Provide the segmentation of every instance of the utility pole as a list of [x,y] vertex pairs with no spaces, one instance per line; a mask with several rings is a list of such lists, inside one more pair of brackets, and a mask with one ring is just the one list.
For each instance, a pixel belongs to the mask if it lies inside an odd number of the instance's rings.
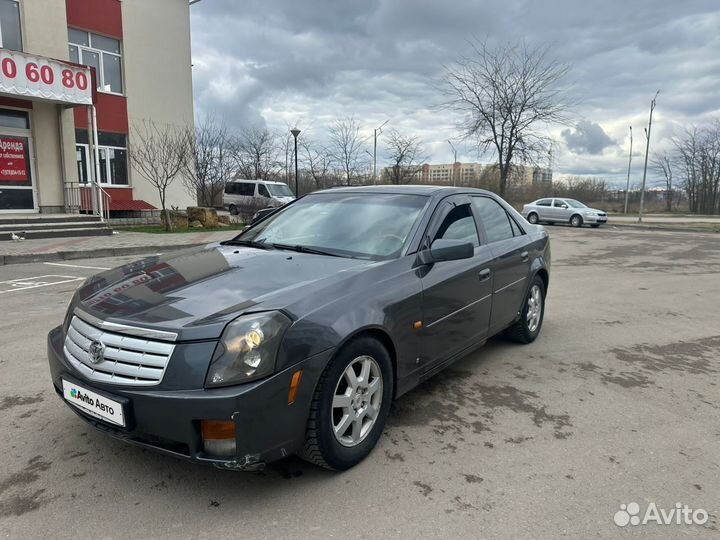
[[624,214],[627,214],[628,210],[629,186],[632,157],[633,138],[632,133],[632,126],[629,126],[630,136],[630,146],[628,166],[626,186],[625,194],[624,207]]
[[646,151],[645,155],[643,176],[641,190],[638,223],[642,223],[642,217],[644,209],[644,196],[645,192],[647,168],[652,120],[653,112],[656,105],[656,99],[660,91],[658,90],[651,102],[648,127],[645,131],[646,137]]
[[377,141],[378,135],[382,134],[382,129],[389,121],[389,119],[382,124],[378,127],[374,129],[374,136],[373,159],[373,182],[377,184]]
[[454,157],[454,159],[451,171],[452,175],[452,180],[453,186],[456,186],[455,171],[455,165],[457,162],[457,153],[456,149],[453,144],[449,139],[448,141],[447,141],[453,151]]
[[290,132],[294,138],[294,150],[295,172],[295,194],[296,198],[300,198],[299,197],[298,168],[297,142],[298,135],[302,132],[296,127],[290,130]]

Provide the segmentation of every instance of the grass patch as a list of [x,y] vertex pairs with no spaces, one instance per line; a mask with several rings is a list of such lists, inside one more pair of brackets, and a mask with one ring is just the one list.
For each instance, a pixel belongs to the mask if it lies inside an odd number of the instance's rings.
[[172,233],[168,233],[162,225],[127,226],[115,226],[112,228],[120,232],[132,232],[158,234],[192,233],[214,232],[233,231],[241,231],[247,227],[243,224],[232,224],[226,227],[200,228],[195,228],[191,227],[185,228],[179,228],[172,231]]

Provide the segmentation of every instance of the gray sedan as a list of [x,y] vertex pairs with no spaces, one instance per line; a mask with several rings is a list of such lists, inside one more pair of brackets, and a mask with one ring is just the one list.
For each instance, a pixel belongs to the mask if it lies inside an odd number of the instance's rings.
[[584,204],[574,199],[564,198],[544,198],[535,201],[524,206],[521,213],[530,223],[537,224],[541,222],[550,223],[568,223],[574,227],[580,227],[585,224],[591,225],[591,227],[596,228],[607,222],[607,215],[604,211],[588,207]]
[[550,249],[547,231],[524,221],[506,202],[482,190],[420,186],[339,188],[307,195],[262,218],[232,240],[186,251],[147,258],[91,277],[75,293],[63,323],[49,333],[48,352],[52,382],[61,399],[86,422],[125,441],[191,461],[233,470],[257,470],[269,462],[295,453],[320,466],[336,470],[348,469],[368,455],[380,437],[393,399],[405,393],[500,333],[519,343],[531,343],[541,332],[550,266]]

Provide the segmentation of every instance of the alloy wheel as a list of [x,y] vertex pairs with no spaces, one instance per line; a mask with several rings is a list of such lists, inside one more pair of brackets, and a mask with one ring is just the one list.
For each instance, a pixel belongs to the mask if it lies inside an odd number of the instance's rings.
[[344,370],[335,388],[333,395],[331,422],[332,431],[337,441],[342,445],[348,447],[356,446],[364,440],[373,428],[381,409],[383,392],[383,382],[382,373],[376,360],[370,356],[364,355],[352,360]]
[[535,332],[539,326],[542,313],[542,294],[539,285],[535,284],[531,287],[528,299],[528,305],[526,319],[528,330],[531,332]]

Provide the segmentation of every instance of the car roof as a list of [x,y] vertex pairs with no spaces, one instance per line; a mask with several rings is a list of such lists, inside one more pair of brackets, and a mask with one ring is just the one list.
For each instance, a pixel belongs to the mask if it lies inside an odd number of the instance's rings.
[[428,196],[432,196],[441,193],[447,195],[455,193],[473,193],[495,195],[490,192],[482,189],[450,186],[422,185],[409,184],[407,185],[384,185],[350,186],[336,187],[314,192],[315,193],[336,193],[340,192],[357,193],[374,193],[397,194],[406,194]]
[[251,182],[256,183],[274,184],[278,184],[287,185],[286,183],[278,181],[274,181],[259,179],[250,179],[234,178],[227,183]]

